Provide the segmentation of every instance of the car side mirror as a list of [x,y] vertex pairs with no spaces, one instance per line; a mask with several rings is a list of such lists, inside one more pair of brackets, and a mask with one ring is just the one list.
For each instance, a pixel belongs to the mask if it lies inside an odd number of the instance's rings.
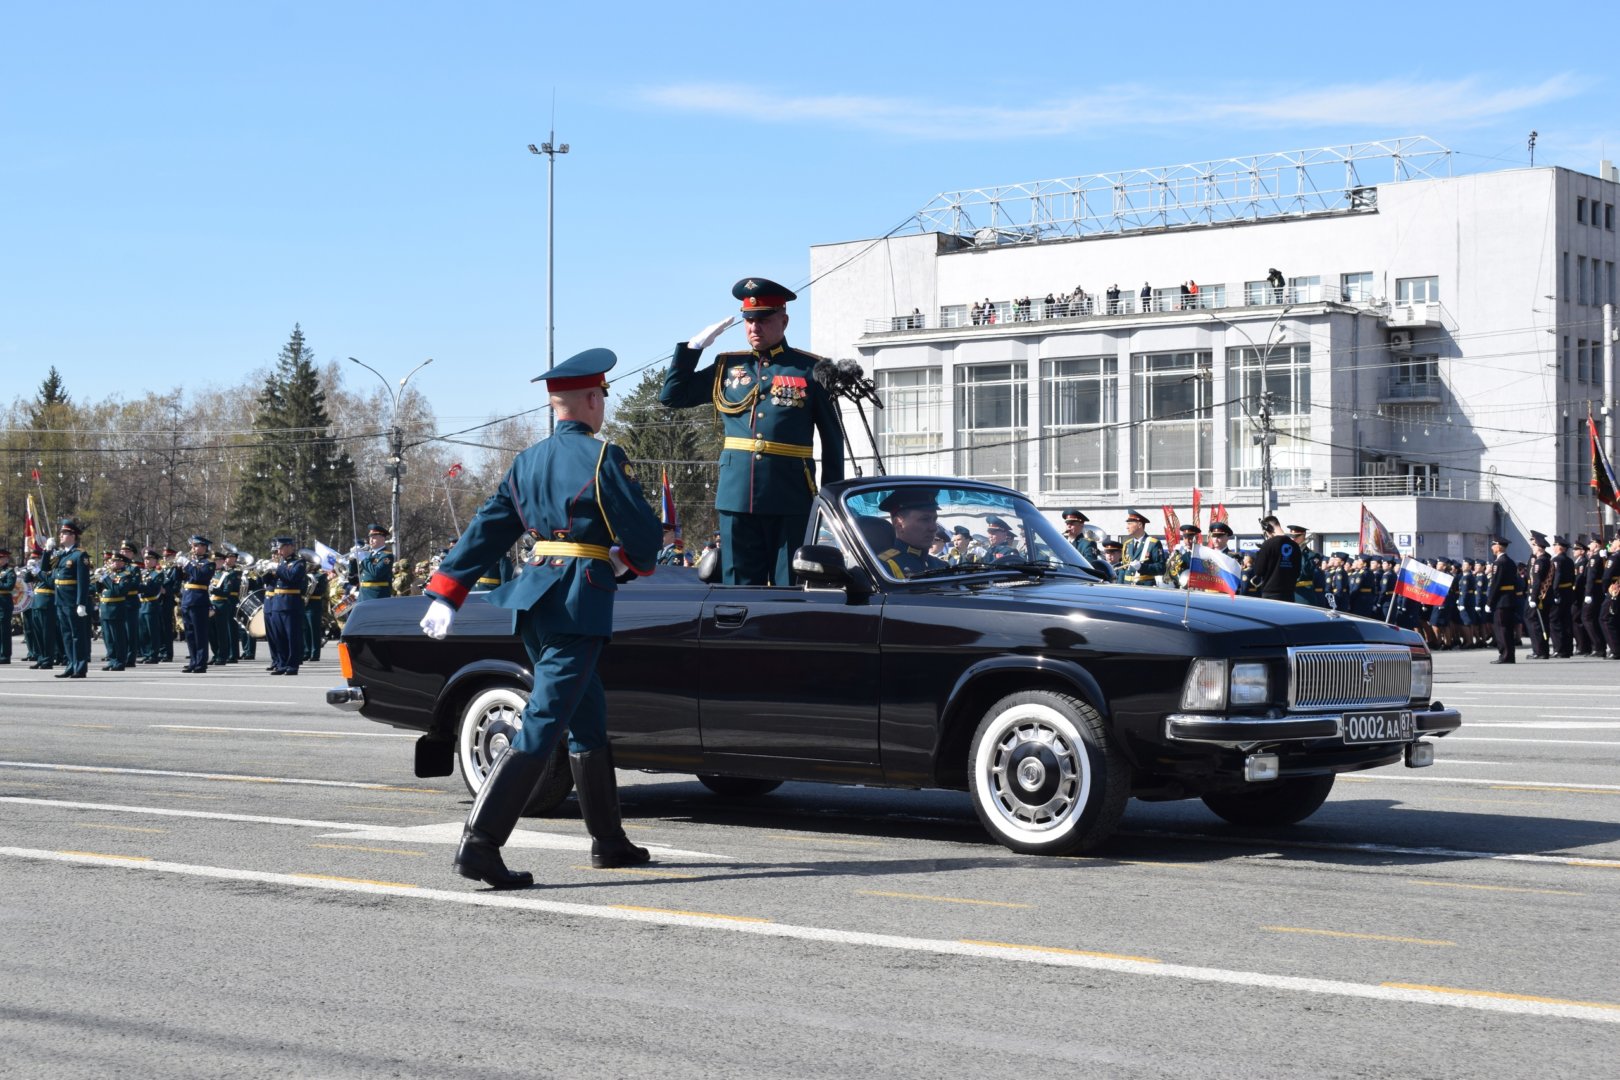
[[711,547],[704,550],[697,564],[697,575],[699,580],[707,584],[712,584],[720,580],[720,552],[718,548]]
[[841,551],[836,547],[828,545],[805,545],[795,551],[792,561],[792,570],[799,579],[813,586],[826,587],[843,587],[850,583],[851,577]]

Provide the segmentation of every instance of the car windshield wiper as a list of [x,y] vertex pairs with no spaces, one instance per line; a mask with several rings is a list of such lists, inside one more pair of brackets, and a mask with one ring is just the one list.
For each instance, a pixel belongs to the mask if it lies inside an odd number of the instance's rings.
[[908,576],[906,580],[915,580],[963,574],[1013,570],[1022,565],[1005,562],[991,563],[979,563],[975,562],[943,566],[921,571]]

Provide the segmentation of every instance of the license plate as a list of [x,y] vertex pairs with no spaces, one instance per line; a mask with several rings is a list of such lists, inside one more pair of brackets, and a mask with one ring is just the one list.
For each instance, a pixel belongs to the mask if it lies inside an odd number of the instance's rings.
[[1390,711],[1392,712],[1344,713],[1342,720],[1343,741],[1347,744],[1360,744],[1394,742],[1410,742],[1414,736],[1414,724],[1412,711]]

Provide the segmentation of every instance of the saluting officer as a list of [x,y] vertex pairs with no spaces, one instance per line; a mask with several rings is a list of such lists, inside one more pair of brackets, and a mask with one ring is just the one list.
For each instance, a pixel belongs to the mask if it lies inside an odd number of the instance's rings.
[[128,651],[126,610],[132,610],[138,601],[136,573],[130,570],[126,553],[121,550],[112,554],[111,567],[100,577],[100,618],[102,627],[105,662],[101,671],[119,671],[128,669]]
[[302,641],[304,600],[308,584],[308,565],[297,553],[295,537],[279,536],[272,540],[276,550],[277,563],[265,576],[265,593],[264,610],[271,662],[267,669],[272,675],[297,675],[302,657],[303,647]]
[[73,518],[61,521],[56,555],[52,566],[51,579],[55,592],[56,617],[62,642],[65,669],[53,677],[60,678],[83,678],[87,676],[90,647],[90,621],[87,605],[90,601],[90,576],[89,557],[78,545],[82,527]]
[[209,585],[209,599],[212,612],[209,627],[209,642],[213,663],[218,666],[235,662],[231,655],[234,642],[235,618],[241,592],[241,574],[235,567],[235,557],[233,553],[222,551],[215,554],[216,568]]
[[1122,573],[1118,579],[1124,583],[1147,587],[1157,587],[1156,577],[1164,572],[1166,556],[1162,540],[1146,533],[1147,517],[1134,509],[1130,509],[1126,516],[1126,539],[1123,544],[1122,555]]
[[792,551],[802,543],[815,490],[813,428],[822,444],[821,482],[844,478],[844,443],[833,398],[813,374],[819,358],[786,345],[785,332],[789,318],[784,306],[797,297],[790,289],[761,277],[738,281],[732,291],[740,302],[751,352],[721,353],[712,365],[698,370],[699,354],[736,320],[735,315],[709,327],[687,342],[678,343],[658,400],[669,409],[711,404],[722,419],[725,436],[720,461],[716,501],[721,536],[722,579],[726,584],[790,585]]
[[887,495],[879,504],[879,509],[889,513],[896,546],[878,553],[878,559],[893,577],[903,579],[928,570],[945,567],[947,562],[929,553],[937,524],[937,490],[929,488],[901,488]]
[[17,572],[11,564],[11,553],[8,548],[0,547],[0,665],[9,665],[11,661],[12,643],[11,621],[14,608],[13,592],[17,581]]
[[653,573],[661,529],[622,450],[593,437],[605,418],[606,374],[617,360],[609,349],[591,349],[570,358],[543,375],[556,416],[555,434],[520,453],[424,590],[434,600],[421,626],[430,637],[442,640],[480,572],[525,533],[535,540],[529,567],[489,595],[489,604],[517,611],[517,625],[534,671],[534,683],[518,733],[492,768],[471,809],[455,859],[456,872],[501,890],[532,885],[531,873],[509,871],[499,853],[545,771],[557,739],[566,731],[580,809],[592,841],[592,866],[607,868],[646,862],[650,855],[624,836],[606,724],[606,699],[596,664],[611,635],[613,601],[618,577]]
[[211,541],[200,535],[193,535],[188,541],[190,556],[183,567],[179,568],[180,609],[188,655],[186,665],[181,670],[186,673],[205,673],[208,665],[211,609],[208,590],[214,577],[214,564],[209,552]]
[[1493,628],[1498,657],[1492,664],[1515,664],[1518,639],[1517,625],[1520,617],[1519,606],[1523,596],[1523,585],[1517,565],[1506,553],[1510,541],[1500,536],[1492,536],[1490,544],[1494,558],[1487,593],[1486,605],[1492,613]]
[[393,595],[394,555],[388,548],[390,533],[388,529],[375,522],[368,526],[367,542],[369,550],[358,560],[358,591],[357,602],[386,597]]
[[47,551],[36,544],[31,551],[31,577],[35,585],[33,600],[25,616],[26,623],[33,628],[34,653],[35,661],[30,665],[32,669],[49,670],[59,663],[65,662],[61,635],[57,620],[53,574],[54,549]]

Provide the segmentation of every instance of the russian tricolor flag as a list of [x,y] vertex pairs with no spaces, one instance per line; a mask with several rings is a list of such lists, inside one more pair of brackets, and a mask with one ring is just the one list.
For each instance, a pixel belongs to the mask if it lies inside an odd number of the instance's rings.
[[1191,550],[1191,557],[1187,588],[1226,593],[1235,597],[1241,589],[1241,564],[1229,555],[1214,548],[1202,545],[1194,545]]
[[1453,576],[1410,558],[1406,558],[1402,562],[1395,588],[1396,594],[1428,606],[1438,606],[1443,604],[1453,582]]

